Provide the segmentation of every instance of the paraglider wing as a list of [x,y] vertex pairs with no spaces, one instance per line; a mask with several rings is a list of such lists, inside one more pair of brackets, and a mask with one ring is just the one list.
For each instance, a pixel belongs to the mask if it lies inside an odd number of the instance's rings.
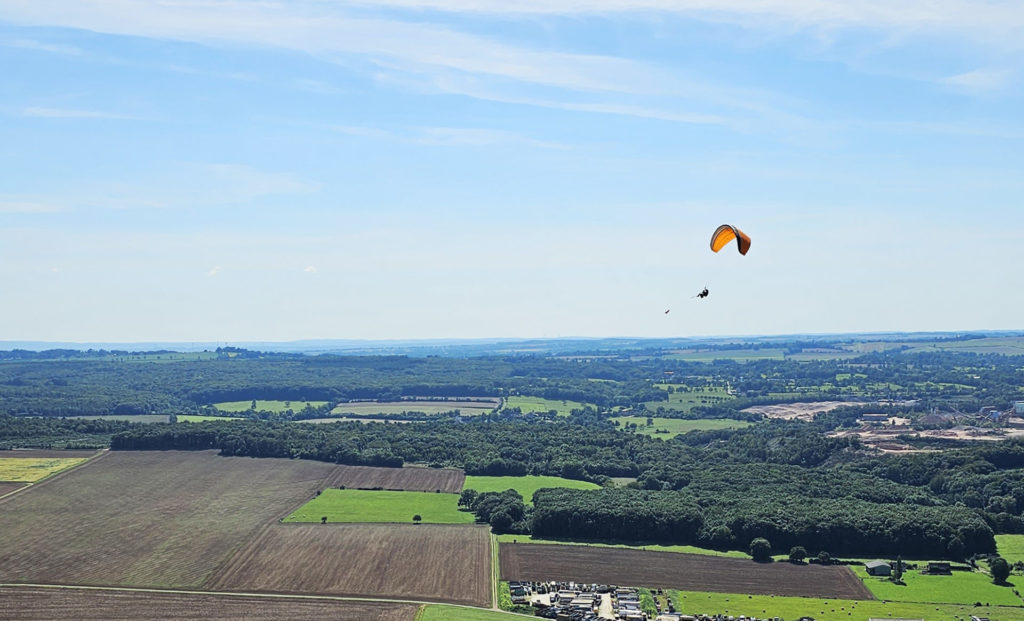
[[741,255],[745,255],[749,249],[751,244],[751,240],[747,235],[737,228],[731,225],[723,224],[717,228],[711,238],[711,249],[716,253],[734,239],[737,241],[737,248]]

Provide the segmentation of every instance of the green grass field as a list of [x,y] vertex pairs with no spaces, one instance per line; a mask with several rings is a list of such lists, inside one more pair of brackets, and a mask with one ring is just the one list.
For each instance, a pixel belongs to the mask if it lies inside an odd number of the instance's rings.
[[917,570],[909,570],[904,573],[903,579],[905,586],[895,584],[887,578],[869,576],[863,566],[852,566],[855,572],[878,599],[883,600],[905,602],[958,604],[968,605],[978,601],[1003,606],[1023,606],[1024,602],[1012,592],[1012,587],[995,585],[987,574],[976,572],[956,571],[949,575],[926,575]]
[[[302,411],[305,407],[307,403],[313,407],[319,407],[327,404],[327,401],[310,401],[306,402],[296,401],[264,400],[256,400],[256,411],[266,411],[278,413],[282,413],[289,409],[296,413]],[[237,401],[216,403],[212,404],[214,408],[226,412],[243,412],[251,410],[252,400],[246,401]]]
[[576,489],[600,489],[598,485],[590,482],[574,480],[551,476],[540,476],[534,475],[517,477],[513,476],[477,476],[472,475],[466,476],[463,489],[473,489],[479,492],[500,492],[509,489],[514,489],[520,493],[528,504],[532,504],[533,493],[538,489],[560,487]]
[[750,558],[748,553],[741,551],[720,551],[685,545],[673,545],[654,543],[614,543],[594,542],[564,539],[548,539],[536,538],[531,535],[500,534],[495,536],[498,543],[514,543],[552,545],[575,545],[666,552],[737,558]]
[[669,410],[674,410],[682,412],[688,412],[694,407],[716,405],[734,399],[734,397],[728,393],[724,387],[710,386],[688,387],[682,384],[658,383],[653,386],[666,391],[672,390],[668,395],[668,401],[652,401],[644,403],[649,411],[656,411],[659,407]]
[[687,614],[717,614],[779,617],[789,620],[809,615],[818,621],[863,621],[870,618],[893,619],[926,619],[930,621],[968,619],[973,615],[988,617],[996,621],[1024,621],[1024,607],[988,606],[979,607],[947,604],[898,602],[891,601],[826,599],[682,591],[671,591],[671,597],[677,611]]
[[538,397],[520,396],[510,396],[505,399],[505,403],[503,409],[519,408],[523,413],[535,412],[546,413],[552,410],[556,411],[558,416],[568,416],[572,409],[582,409],[586,404],[580,402],[564,400],[551,400]]
[[474,523],[475,516],[471,513],[457,510],[458,495],[428,492],[325,489],[321,494],[304,505],[282,521],[287,522],[320,522],[322,516],[327,516],[328,522],[403,523],[413,523],[413,516],[419,514],[425,524],[451,524]]
[[995,535],[998,554],[1008,561],[1011,565],[1018,561],[1024,561],[1024,535]]
[[728,419],[704,419],[690,420],[652,417],[653,425],[647,426],[647,417],[633,416],[613,417],[611,420],[618,422],[621,428],[633,422],[637,425],[636,433],[667,439],[696,430],[740,429],[749,426],[753,423]]
[[12,458],[2,457],[0,461],[0,481],[8,482],[29,483],[36,482],[51,475],[86,461],[89,458],[24,458],[18,457]]
[[246,420],[246,419],[239,417],[214,416],[192,415],[177,415],[177,422],[196,422],[219,421],[237,421]]
[[437,604],[430,604],[422,607],[415,617],[415,621],[508,621],[516,619],[532,618],[532,617],[508,612],[456,606]]

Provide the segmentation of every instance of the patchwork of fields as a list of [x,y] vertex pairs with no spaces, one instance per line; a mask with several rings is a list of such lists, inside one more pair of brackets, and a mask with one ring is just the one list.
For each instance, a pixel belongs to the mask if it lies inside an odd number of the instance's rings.
[[489,607],[491,600],[491,554],[489,528],[483,526],[327,524],[305,524],[287,525],[273,524],[251,539],[218,574],[203,586],[208,590],[259,591],[290,593],[318,593],[335,595],[379,597],[385,594],[390,597],[432,601],[444,601]]
[[75,619],[84,621],[116,619],[182,619],[193,620],[244,619],[256,621],[275,621],[282,619],[301,621],[320,621],[327,619],[342,621],[415,621],[418,605],[376,602],[351,602],[323,599],[309,599],[207,594],[82,589],[76,588],[0,587],[0,618],[27,621],[49,621],[55,619]]
[[[412,603],[339,601],[330,597],[379,598],[490,607],[492,595],[492,539],[488,526],[469,524],[410,524],[414,512],[426,522],[436,521],[427,507],[412,502],[445,503],[445,511],[471,523],[474,516],[456,509],[457,494],[464,486],[480,491],[518,489],[528,501],[537,487],[590,487],[594,484],[551,477],[468,477],[457,469],[355,467],[300,460],[219,457],[213,451],[109,452],[68,473],[47,480],[0,500],[0,584],[0,618],[37,619],[66,618],[301,619],[392,621],[505,618],[505,613]],[[788,617],[810,614],[822,620],[879,616],[949,617],[967,615],[974,600],[992,604],[984,610],[992,618],[1024,621],[1024,607],[1010,587],[994,586],[985,574],[961,572],[951,576],[921,576],[909,571],[903,587],[839,566],[794,565],[783,562],[760,564],[737,558],[603,546],[531,545],[527,536],[501,536],[498,555],[501,579],[547,580],[559,579],[672,589],[678,607],[690,613],[771,614]],[[304,504],[316,515],[331,496],[339,496],[354,523],[292,524],[278,521]],[[222,592],[196,593],[20,586],[16,583],[145,587]],[[95,452],[18,451],[32,460],[91,457]],[[1023,548],[1024,536],[1000,536],[999,550],[1011,559]],[[0,496],[19,485],[0,482]],[[322,596],[322,600],[287,597],[300,594]],[[373,524],[387,518],[399,523]],[[362,490],[357,487],[410,491]]]
[[787,563],[757,564],[749,560],[699,555],[579,546],[513,544],[501,543],[500,548],[501,580],[572,580],[580,582],[715,591],[719,592],[810,597],[841,597],[849,599],[872,599],[872,594],[849,568],[841,566],[794,565]]

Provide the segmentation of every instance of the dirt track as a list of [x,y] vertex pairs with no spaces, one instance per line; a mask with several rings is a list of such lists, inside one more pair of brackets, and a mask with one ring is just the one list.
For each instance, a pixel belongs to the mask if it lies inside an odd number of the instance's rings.
[[418,491],[460,493],[466,476],[462,470],[452,469],[418,468],[414,467],[404,468],[391,468],[343,465],[336,468],[324,482],[324,487],[343,487],[358,489],[371,489],[380,488],[388,490]]
[[248,542],[214,578],[204,585],[204,590],[289,593],[314,593],[341,596],[389,597],[490,606],[491,598],[490,580],[491,564],[489,529],[485,526],[454,525],[332,524],[272,524]]
[[751,560],[676,553],[594,547],[501,543],[500,547],[501,575],[502,580],[562,580],[592,583],[734,593],[852,599],[873,599],[872,594],[851,570],[842,566],[795,565],[784,562],[761,564]]
[[94,620],[107,619],[164,619],[187,620],[250,619],[256,621],[268,621],[280,619],[318,621],[329,619],[341,621],[413,621],[418,605],[406,604],[233,596],[228,595],[89,590],[70,588],[0,587],[0,619],[17,619],[25,621],[48,621],[56,619]]

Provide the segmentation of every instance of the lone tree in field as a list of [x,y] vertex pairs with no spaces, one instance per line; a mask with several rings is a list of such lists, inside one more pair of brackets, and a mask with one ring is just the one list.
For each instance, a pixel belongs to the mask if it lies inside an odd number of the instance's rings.
[[321,523],[324,524],[326,524],[328,518],[326,517],[328,516],[323,516],[321,519]]
[[789,553],[789,558],[790,562],[797,563],[801,563],[806,559],[807,555],[806,549],[802,546],[794,546]]
[[417,514],[413,516],[413,522],[417,524],[421,523],[422,519],[421,515]]
[[997,557],[990,561],[990,571],[993,578],[993,582],[997,584],[1003,584],[1010,575],[1010,567],[1007,561],[1001,557]]
[[755,561],[762,562],[769,561],[771,558],[771,544],[767,539],[760,537],[752,540],[750,546],[750,554]]

